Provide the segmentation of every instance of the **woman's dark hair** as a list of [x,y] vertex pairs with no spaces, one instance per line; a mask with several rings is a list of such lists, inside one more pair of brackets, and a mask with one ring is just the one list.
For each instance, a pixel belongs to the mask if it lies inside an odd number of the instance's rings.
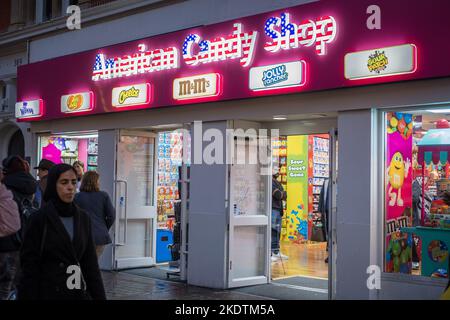
[[60,176],[60,175],[70,170],[76,175],[76,171],[75,170],[71,165],[65,164],[58,164],[54,166],[49,170],[47,181],[47,186],[44,195],[44,201],[48,202],[52,199],[58,199],[58,196],[56,186],[58,180]]
[[5,175],[13,174],[19,172],[27,172],[27,167],[25,163],[25,161],[21,156],[17,155],[12,155],[3,160],[2,164],[3,168],[3,171]]
[[83,192],[98,192],[99,190],[99,175],[97,172],[93,171],[89,171],[84,174],[84,175],[81,182],[80,191]]

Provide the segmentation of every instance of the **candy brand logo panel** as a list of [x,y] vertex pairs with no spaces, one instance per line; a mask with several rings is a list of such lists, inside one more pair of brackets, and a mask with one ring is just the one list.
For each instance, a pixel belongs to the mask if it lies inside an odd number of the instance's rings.
[[252,90],[265,90],[289,87],[294,87],[303,85],[305,82],[305,61],[294,61],[296,62],[291,62],[273,65],[264,66],[251,68],[249,78],[249,88]]
[[120,107],[140,105],[150,104],[150,83],[145,83],[143,84],[138,84],[121,87],[114,88],[112,92],[112,105],[115,107]]
[[216,73],[210,73],[212,74],[207,74],[190,77],[180,78],[174,80],[173,85],[173,98],[177,100],[182,100],[207,97],[216,96],[220,93],[220,75]]
[[85,111],[89,111],[93,109],[93,92],[82,92],[80,93],[71,94],[67,95],[63,95],[61,98],[61,112],[66,113],[72,113]]
[[351,80],[390,76],[415,72],[417,68],[417,50],[415,45],[410,44],[396,46],[383,48],[378,48],[359,52],[349,53],[345,56],[345,78]]

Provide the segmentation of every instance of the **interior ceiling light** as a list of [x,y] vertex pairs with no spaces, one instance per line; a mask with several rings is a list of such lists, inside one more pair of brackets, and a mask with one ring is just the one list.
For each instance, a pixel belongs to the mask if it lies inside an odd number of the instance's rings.
[[431,109],[429,110],[425,110],[428,112],[439,114],[444,113],[450,113],[450,109]]
[[98,138],[98,135],[94,134],[90,134],[92,135],[51,135],[54,137],[59,137],[67,139],[85,139],[94,138]]
[[281,115],[276,115],[278,116],[274,116],[273,119],[276,120],[286,120],[287,118],[287,116]]

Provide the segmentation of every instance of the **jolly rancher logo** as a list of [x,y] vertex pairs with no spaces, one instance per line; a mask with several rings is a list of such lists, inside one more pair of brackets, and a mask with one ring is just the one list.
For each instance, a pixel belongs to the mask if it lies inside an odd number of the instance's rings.
[[263,72],[263,76],[262,81],[265,87],[266,87],[289,80],[288,79],[288,75],[289,76],[288,72],[286,72],[286,66],[284,65],[280,65]]
[[135,88],[134,86],[129,89],[121,91],[119,97],[119,102],[120,104],[124,104],[127,99],[130,98],[138,98],[140,93],[140,90]]
[[368,64],[367,65],[370,72],[375,72],[379,74],[386,69],[389,63],[389,61],[385,53],[385,51],[380,51],[376,50],[375,53],[369,56]]

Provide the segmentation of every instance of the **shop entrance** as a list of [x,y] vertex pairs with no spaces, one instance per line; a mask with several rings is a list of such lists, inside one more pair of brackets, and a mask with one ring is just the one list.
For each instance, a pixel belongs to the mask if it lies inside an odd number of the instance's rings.
[[163,126],[129,130],[120,130],[117,143],[115,193],[117,218],[116,223],[114,250],[115,269],[128,269],[126,272],[158,278],[165,278],[171,275],[183,278],[184,274],[185,257],[182,252],[182,243],[186,243],[186,235],[182,233],[182,223],[186,222],[188,175],[190,147],[189,135],[184,135],[180,125],[175,126]]
[[[329,162],[330,154],[330,138],[328,134],[294,135],[281,136],[278,140],[272,140],[272,158],[274,170],[277,175],[276,180],[280,183],[287,195],[286,199],[281,199],[281,210],[272,209],[272,241],[271,268],[273,280],[288,278],[303,277],[314,278],[326,281],[328,277],[327,219],[328,213],[327,204],[329,200],[330,166]],[[276,224],[280,223],[276,218],[277,211],[281,212],[281,227],[277,230]],[[272,199],[273,203],[272,208],[275,208],[277,202],[276,193]]]
[[[278,135],[270,139],[272,173],[276,173],[276,183],[272,182],[272,191],[277,183],[286,191],[287,197],[279,200],[281,205],[277,206],[271,192],[266,195],[272,198],[269,216],[270,222],[270,234],[267,249],[269,260],[269,287],[257,286],[239,289],[249,293],[260,294],[264,291],[267,296],[283,299],[290,298],[296,299],[296,293],[301,291],[303,299],[305,291],[311,291],[314,295],[323,299],[332,298],[335,279],[335,262],[336,238],[334,233],[336,222],[336,204],[337,149],[337,120],[331,113],[329,118],[323,119],[294,120],[274,121],[255,122],[256,126],[265,129],[278,129]],[[285,293],[285,289],[292,289],[292,295],[288,298]],[[281,219],[276,217],[276,208],[280,209]],[[324,118],[329,115],[320,115]]]
[[155,241],[156,211],[156,203],[154,193],[155,187],[156,135],[150,132],[142,131],[130,131],[120,130],[117,145],[115,191],[116,207],[116,213],[114,253],[115,268],[119,269],[150,266],[155,264],[156,245]]

